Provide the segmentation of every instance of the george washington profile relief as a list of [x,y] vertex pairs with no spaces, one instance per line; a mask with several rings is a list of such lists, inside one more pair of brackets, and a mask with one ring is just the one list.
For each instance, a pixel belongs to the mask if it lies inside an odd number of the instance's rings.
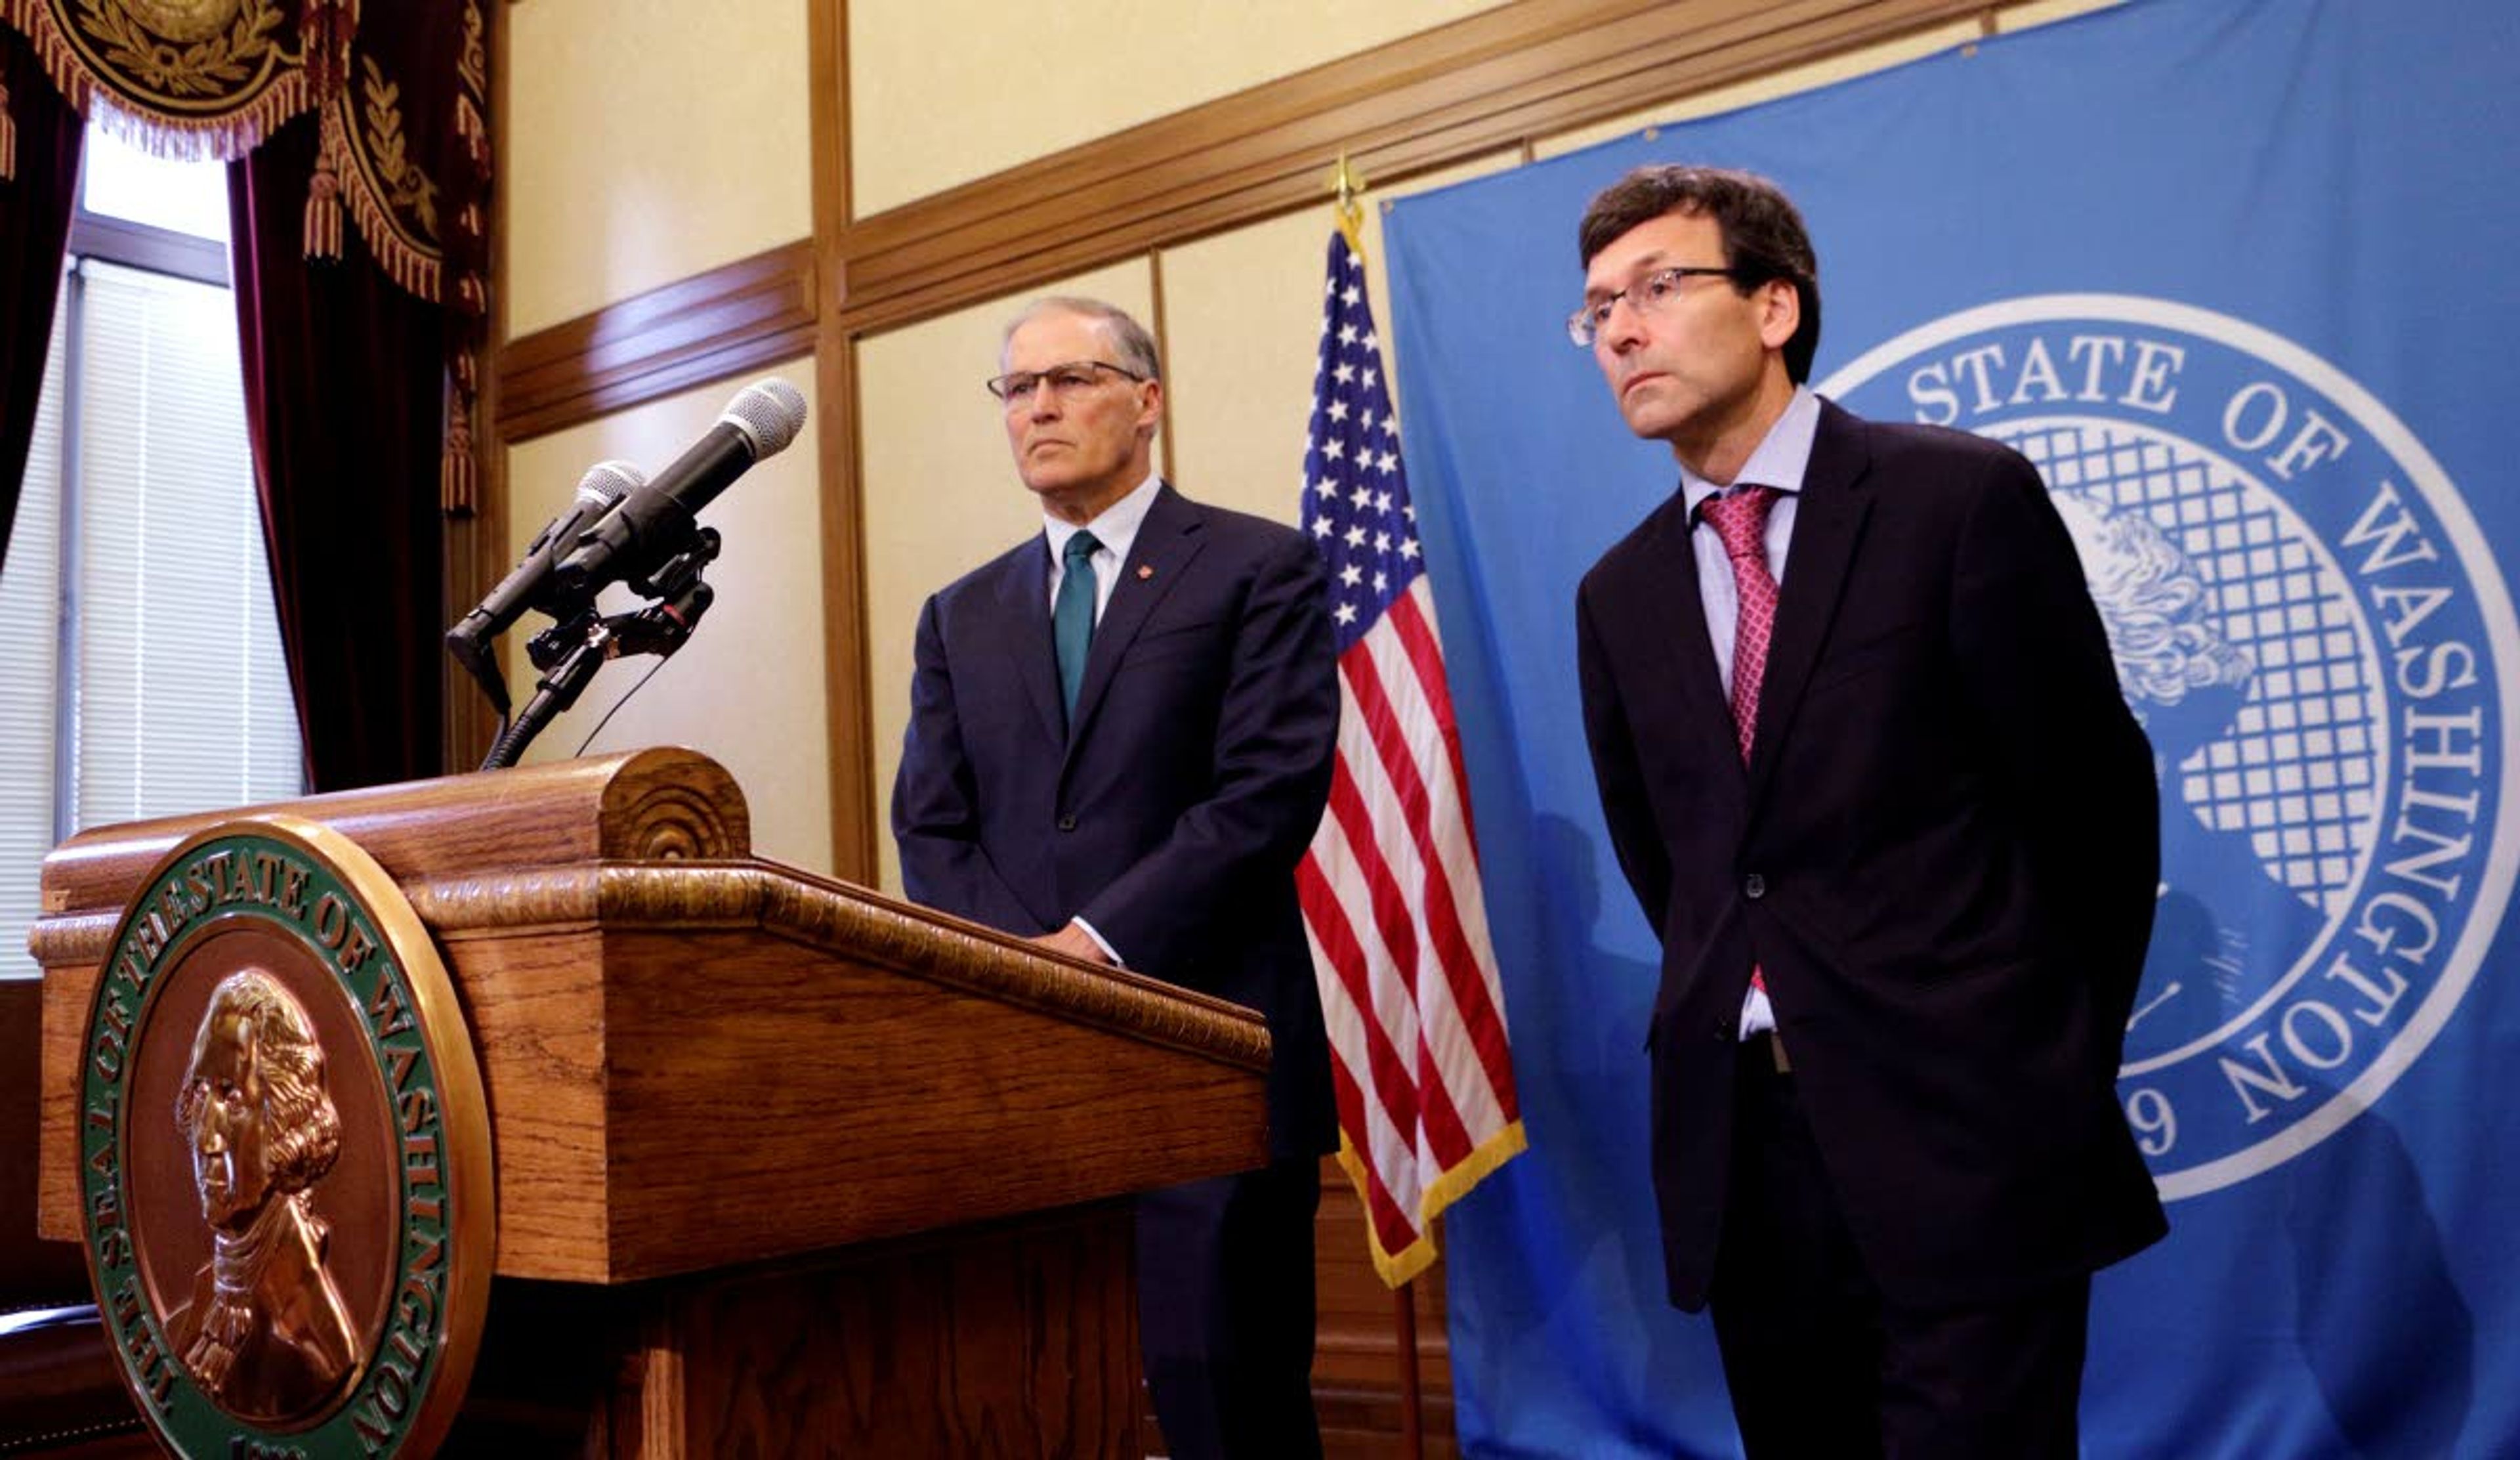
[[194,1278],[189,1302],[168,1315],[167,1331],[181,1362],[217,1404],[241,1418],[268,1423],[305,1414],[333,1396],[358,1365],[361,1350],[325,1258],[329,1227],[314,1211],[311,1191],[339,1155],[340,1120],[326,1087],[324,1057],[305,1010],[273,975],[248,967],[228,976],[216,986],[196,1037],[175,1112],[190,1154],[202,1215],[211,1229],[212,1256]]

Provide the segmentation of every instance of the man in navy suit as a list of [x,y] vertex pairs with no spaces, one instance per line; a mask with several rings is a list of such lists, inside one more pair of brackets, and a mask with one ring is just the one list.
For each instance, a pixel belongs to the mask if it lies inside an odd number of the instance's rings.
[[1141,1196],[1137,1221],[1142,1346],[1158,1419],[1172,1456],[1316,1456],[1322,1446],[1309,1390],[1315,1325],[1313,1241],[1321,1155],[1335,1145],[1335,1118],[1323,1018],[1291,875],[1328,801],[1339,701],[1323,569],[1314,546],[1292,527],[1187,501],[1153,474],[1150,453],[1163,399],[1154,342],[1130,316],[1101,301],[1058,297],[1035,302],[1009,326],[994,381],[1018,475],[1043,506],[1044,530],[932,596],[919,619],[910,723],[892,809],[910,897],[1090,962],[1118,965],[1260,1010],[1275,1049],[1267,1092],[1272,1163],[1262,1169]]
[[1596,197],[1581,226],[1586,299],[1569,332],[1592,350],[1632,432],[1672,446],[1680,488],[1596,565],[1579,590],[1579,666],[1588,735],[1612,844],[1664,953],[1651,1026],[1653,1167],[1672,1301],[1711,1309],[1733,1408],[1753,1460],[1800,1456],[2073,1457],[2092,1272],[2158,1239],[2165,1219],[2113,1090],[2157,892],[2156,784],[2070,537],[2032,465],[2002,445],[1937,428],[1860,421],[1806,388],[1820,319],[1816,261],[1799,214],[1771,182],[1741,172],[1642,168]]

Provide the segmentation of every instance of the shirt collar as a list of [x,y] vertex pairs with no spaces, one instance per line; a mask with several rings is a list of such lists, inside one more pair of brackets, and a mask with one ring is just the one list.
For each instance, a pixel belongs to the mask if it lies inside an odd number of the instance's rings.
[[[1807,386],[1797,386],[1787,405],[1736,475],[1734,485],[1756,484],[1770,486],[1785,492],[1800,492],[1813,448],[1820,417],[1820,397]],[[1685,465],[1681,466],[1682,486],[1692,522],[1705,499],[1732,489],[1701,479]]]
[[1061,562],[1067,540],[1080,530],[1091,530],[1099,543],[1125,564],[1135,538],[1160,487],[1160,477],[1152,472],[1143,482],[1082,526],[1046,514],[1043,521],[1052,562]]

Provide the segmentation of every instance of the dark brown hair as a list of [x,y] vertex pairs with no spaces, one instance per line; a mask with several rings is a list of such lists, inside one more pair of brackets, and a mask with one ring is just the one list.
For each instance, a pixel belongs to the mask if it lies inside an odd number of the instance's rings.
[[1718,225],[1735,289],[1743,293],[1780,278],[1794,286],[1800,304],[1800,323],[1782,350],[1789,378],[1797,385],[1807,382],[1820,332],[1821,310],[1816,255],[1798,209],[1772,181],[1747,171],[1675,164],[1636,168],[1593,198],[1578,230],[1582,263],[1587,266],[1608,245],[1642,224],[1675,211],[1711,218]]

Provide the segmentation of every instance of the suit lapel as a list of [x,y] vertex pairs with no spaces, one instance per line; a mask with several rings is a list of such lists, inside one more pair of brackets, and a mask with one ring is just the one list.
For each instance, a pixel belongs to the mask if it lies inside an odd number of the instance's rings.
[[1863,484],[1869,463],[1860,422],[1825,400],[1797,505],[1770,650],[1761,684],[1759,708],[1749,771],[1753,807],[1757,806],[1841,600],[1847,570],[1871,503]]
[[1004,640],[1015,670],[1041,719],[1047,741],[1056,746],[1065,739],[1065,723],[1057,677],[1056,650],[1049,598],[1049,557],[1046,539],[1037,531],[1027,549],[1014,555],[1010,570],[1000,577],[999,600],[1007,630]]
[[1638,560],[1650,568],[1650,576],[1638,586],[1648,601],[1642,621],[1658,626],[1649,639],[1671,657],[1664,681],[1676,686],[1682,698],[1684,716],[1705,742],[1700,753],[1738,759],[1730,703],[1724,690],[1706,619],[1686,494],[1677,489],[1655,518],[1655,545]]
[[1182,578],[1183,571],[1202,546],[1203,513],[1164,482],[1141,525],[1119,578],[1096,627],[1079,691],[1067,746],[1070,760],[1087,732],[1116,671],[1117,662],[1144,626],[1151,612]]

